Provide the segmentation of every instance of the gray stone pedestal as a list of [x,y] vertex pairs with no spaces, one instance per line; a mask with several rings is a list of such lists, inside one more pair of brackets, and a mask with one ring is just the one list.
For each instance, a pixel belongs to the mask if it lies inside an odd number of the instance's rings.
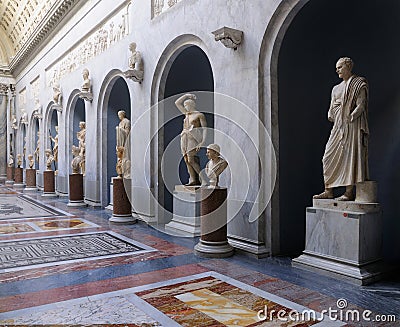
[[200,192],[201,198],[201,237],[199,242],[194,249],[195,254],[201,257],[214,258],[225,258],[233,255],[234,251],[233,247],[228,243],[227,234],[227,188],[202,188]]
[[313,207],[306,208],[306,245],[302,255],[292,261],[293,266],[307,269],[345,279],[359,285],[365,285],[380,279],[382,272],[381,258],[382,236],[382,216],[380,207],[378,203],[363,203],[352,201],[320,200],[313,199]]
[[192,186],[176,185],[173,194],[173,216],[172,221],[165,225],[165,230],[178,235],[190,237],[200,236],[200,202],[198,190],[200,186]]
[[14,176],[15,168],[13,167],[7,166],[7,179],[5,183],[6,186],[12,186],[14,183]]

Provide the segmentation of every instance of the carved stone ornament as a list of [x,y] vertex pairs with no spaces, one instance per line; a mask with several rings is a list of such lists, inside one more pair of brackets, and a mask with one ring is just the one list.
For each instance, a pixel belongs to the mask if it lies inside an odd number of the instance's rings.
[[39,99],[35,99],[35,105],[34,109],[32,113],[32,115],[34,118],[41,119],[43,118],[42,111],[42,107],[39,101]]
[[0,95],[7,95],[8,91],[8,84],[6,84],[0,83]]
[[62,112],[62,94],[61,89],[59,83],[54,83],[53,88],[53,103],[51,106],[51,108],[56,110],[60,112]]
[[239,45],[241,44],[243,36],[243,31],[242,31],[227,27],[223,27],[211,33],[215,35],[215,41],[221,41],[221,42],[225,47],[230,48],[236,50]]
[[79,94],[79,98],[80,98],[86,101],[92,102],[93,98],[93,93],[89,92],[80,92]]

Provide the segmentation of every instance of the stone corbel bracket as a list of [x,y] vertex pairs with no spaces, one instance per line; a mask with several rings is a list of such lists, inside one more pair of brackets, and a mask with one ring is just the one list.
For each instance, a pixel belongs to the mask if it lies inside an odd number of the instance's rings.
[[143,71],[135,69],[132,69],[125,71],[124,74],[125,77],[131,79],[131,80],[140,84],[143,80]]
[[220,28],[213,32],[212,33],[215,37],[215,41],[221,41],[221,42],[225,47],[230,48],[236,50],[241,43],[243,38],[243,31],[238,30],[224,26],[224,27]]
[[79,94],[79,98],[80,98],[86,101],[92,102],[93,98],[93,94],[92,92],[82,91]]
[[63,108],[61,105],[57,104],[56,105],[55,103],[51,105],[51,109],[57,110],[58,112],[62,112]]

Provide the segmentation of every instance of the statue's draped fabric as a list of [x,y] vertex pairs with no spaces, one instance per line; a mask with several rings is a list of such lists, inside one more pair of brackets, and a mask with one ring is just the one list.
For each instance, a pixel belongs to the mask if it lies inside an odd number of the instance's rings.
[[[369,133],[368,124],[368,110],[367,106],[368,100],[368,84],[365,78],[356,76],[352,76],[347,82],[343,82],[337,86],[342,87],[343,91],[340,97],[331,103],[328,115],[332,119],[334,124],[328,141],[326,146],[324,155],[322,160],[323,166],[325,186],[329,188],[340,186],[346,186],[365,181],[369,178],[368,163],[368,137]],[[363,103],[361,112],[353,112],[358,103]],[[352,123],[350,122],[351,112],[355,117]]]

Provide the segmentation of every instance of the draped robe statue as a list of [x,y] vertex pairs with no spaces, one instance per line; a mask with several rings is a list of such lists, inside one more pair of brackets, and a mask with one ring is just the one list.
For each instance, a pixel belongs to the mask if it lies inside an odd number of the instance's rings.
[[342,82],[333,88],[331,103],[328,113],[328,118],[333,124],[330,136],[326,145],[325,152],[322,161],[325,187],[325,191],[313,198],[322,199],[333,198],[332,188],[340,186],[346,186],[346,193],[337,199],[340,200],[354,200],[353,187],[356,183],[367,181],[369,177],[368,162],[368,138],[369,134],[368,121],[368,84],[365,78],[353,75],[351,71],[353,64],[350,58],[341,58],[337,63],[336,68],[340,78],[344,78]]

